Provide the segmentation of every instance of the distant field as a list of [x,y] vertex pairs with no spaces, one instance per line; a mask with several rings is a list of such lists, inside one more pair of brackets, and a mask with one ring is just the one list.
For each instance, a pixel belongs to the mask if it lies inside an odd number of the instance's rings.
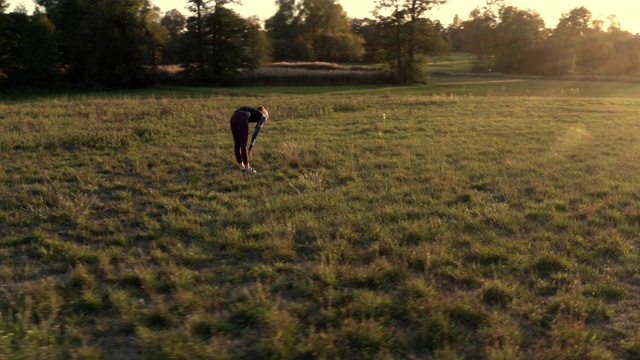
[[[640,206],[640,84],[469,77],[435,77],[429,86],[399,87],[159,88],[154,90],[12,98],[0,101],[0,294],[0,359],[39,359],[380,358],[489,359],[640,359]],[[265,105],[272,116],[258,139],[252,164],[259,172],[254,176],[241,175],[234,164],[228,120],[235,107]]]
[[371,86],[367,85],[349,86],[285,86],[263,87],[227,87],[221,88],[173,86],[159,86],[152,89],[109,91],[90,93],[82,92],[65,94],[55,93],[51,94],[21,95],[5,98],[12,102],[28,102],[36,100],[65,100],[106,99],[113,100],[162,99],[169,100],[191,98],[232,97],[240,96],[247,97],[260,97],[299,95],[357,96],[361,95],[406,96],[454,95],[463,97],[476,96],[504,96],[508,97],[523,96],[573,98],[595,97],[600,98],[629,98],[640,97],[640,82],[618,82],[538,79],[532,78],[510,78],[502,76],[484,76],[460,75],[458,76],[433,76],[429,85],[409,86]]
[[470,73],[473,65],[472,56],[467,53],[451,53],[447,58],[440,60],[434,61],[429,63],[428,70],[429,72],[438,71],[442,71],[454,73]]

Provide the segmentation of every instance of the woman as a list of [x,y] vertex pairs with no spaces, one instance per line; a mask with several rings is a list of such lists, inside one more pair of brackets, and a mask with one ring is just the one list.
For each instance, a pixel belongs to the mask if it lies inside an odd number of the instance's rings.
[[[231,118],[230,123],[234,141],[234,153],[241,170],[245,173],[257,173],[254,169],[250,167],[249,162],[256,139],[261,128],[268,120],[269,115],[266,109],[262,106],[257,108],[245,107],[241,107],[235,111]],[[253,133],[249,147],[247,148],[249,124],[251,121],[257,123]]]

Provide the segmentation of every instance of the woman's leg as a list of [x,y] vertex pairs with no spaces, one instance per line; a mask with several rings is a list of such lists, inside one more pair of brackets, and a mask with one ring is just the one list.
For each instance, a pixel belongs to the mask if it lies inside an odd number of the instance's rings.
[[241,168],[249,167],[247,150],[248,134],[248,117],[245,113],[237,112],[233,114],[230,122],[234,143],[234,154],[238,163]]

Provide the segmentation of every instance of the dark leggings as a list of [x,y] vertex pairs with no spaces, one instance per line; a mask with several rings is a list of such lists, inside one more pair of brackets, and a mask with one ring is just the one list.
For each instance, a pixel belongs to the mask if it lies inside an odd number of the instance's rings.
[[236,111],[231,118],[230,123],[234,141],[234,153],[238,164],[243,163],[248,165],[248,152],[247,148],[248,136],[248,123],[249,117],[247,113]]

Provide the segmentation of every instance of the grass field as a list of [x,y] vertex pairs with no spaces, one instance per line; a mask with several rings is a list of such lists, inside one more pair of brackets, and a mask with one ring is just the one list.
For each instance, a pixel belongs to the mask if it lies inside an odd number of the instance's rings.
[[[239,88],[235,89],[178,88],[2,100],[0,112],[0,359],[254,359],[258,358],[495,359],[640,359],[640,206],[640,84],[475,78],[436,78],[430,86],[398,87]],[[259,173],[245,176],[234,165],[228,120],[235,107],[265,105],[272,116],[258,138],[252,163]]]
[[444,59],[441,59],[430,62],[428,66],[428,71],[442,71],[452,73],[470,73],[473,66],[473,59],[471,55],[467,53],[459,53],[456,52],[452,53]]

